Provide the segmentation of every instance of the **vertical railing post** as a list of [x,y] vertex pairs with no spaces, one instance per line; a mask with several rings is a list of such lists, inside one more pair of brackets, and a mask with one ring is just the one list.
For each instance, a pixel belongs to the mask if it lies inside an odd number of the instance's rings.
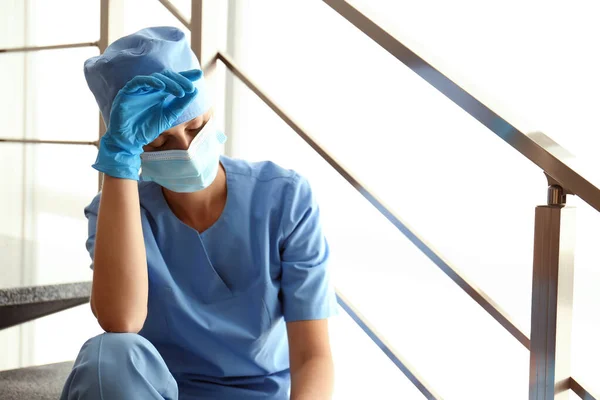
[[202,24],[203,6],[204,0],[192,0],[191,5],[191,19],[190,23],[191,39],[191,47],[199,61],[201,66],[203,66],[205,61],[202,54]]
[[190,28],[191,36],[191,47],[198,59],[205,73],[206,84],[219,126],[224,126],[224,116],[223,112],[228,110],[224,107],[225,79],[225,69],[217,67],[217,54],[225,48],[227,44],[228,10],[228,2],[224,0],[192,0]]
[[[234,75],[225,71],[225,89],[223,110],[224,122],[224,129],[228,136],[228,140],[225,144],[224,153],[228,156],[233,157],[237,155],[234,145],[237,142],[236,137],[237,127],[235,115],[238,109],[239,99],[238,93],[240,84]],[[238,59],[242,53],[240,50],[241,40],[241,34],[237,33],[242,31],[241,26],[242,21],[241,16],[244,5],[237,0],[228,0],[227,5],[227,16],[225,53],[234,59]]]
[[[98,44],[100,55],[104,52],[110,43],[122,36],[124,31],[124,0],[100,0],[100,37]],[[101,114],[99,117],[99,139],[102,137],[106,129]],[[102,185],[102,173],[98,173],[98,189],[100,192]]]
[[555,185],[548,187],[548,205],[536,207],[535,218],[534,250],[531,325],[530,386],[529,400],[568,400],[570,378],[572,309],[573,301],[575,224],[575,208],[565,206],[566,198],[562,187]]

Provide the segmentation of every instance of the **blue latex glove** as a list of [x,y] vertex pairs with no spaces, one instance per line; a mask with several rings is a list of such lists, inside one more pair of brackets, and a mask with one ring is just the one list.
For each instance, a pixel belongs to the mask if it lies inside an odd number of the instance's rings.
[[[172,127],[172,125],[199,93],[192,82],[200,79],[202,72],[196,69],[179,73],[165,71],[147,76],[136,76],[125,85],[118,93],[113,102],[107,131],[100,141],[99,153],[96,162],[93,167],[97,170],[111,176],[119,178],[138,180],[141,163],[140,155],[143,151],[143,147],[154,140],[164,131]],[[167,101],[171,95],[175,97]]]

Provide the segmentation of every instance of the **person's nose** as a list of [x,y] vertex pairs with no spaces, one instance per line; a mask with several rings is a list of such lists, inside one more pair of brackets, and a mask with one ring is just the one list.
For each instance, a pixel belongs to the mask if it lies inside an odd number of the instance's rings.
[[194,135],[184,129],[181,129],[174,133],[171,139],[173,144],[173,149],[182,150],[187,150],[191,143],[194,138]]

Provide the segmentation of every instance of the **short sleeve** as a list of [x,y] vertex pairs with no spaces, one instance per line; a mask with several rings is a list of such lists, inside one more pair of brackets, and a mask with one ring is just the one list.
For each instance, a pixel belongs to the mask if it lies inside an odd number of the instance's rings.
[[88,237],[86,241],[86,247],[90,255],[92,261],[89,268],[93,269],[93,264],[95,244],[96,232],[97,221],[100,199],[100,194],[95,197],[93,201],[84,209],[84,213],[88,221]]
[[282,270],[281,283],[281,293],[283,301],[283,314],[286,321],[311,320],[324,319],[337,314],[337,302],[334,289],[330,280],[329,262],[329,247],[323,234],[320,219],[319,209],[308,182],[296,174],[293,183],[288,188],[287,196],[282,216],[284,233],[281,249]]

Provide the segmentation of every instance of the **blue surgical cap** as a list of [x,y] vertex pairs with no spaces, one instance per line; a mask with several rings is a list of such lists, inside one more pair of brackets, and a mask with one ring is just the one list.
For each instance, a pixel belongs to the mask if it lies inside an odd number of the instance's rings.
[[[177,72],[193,69],[200,69],[199,61],[192,51],[184,34],[181,30],[173,27],[154,27],[141,30],[133,34],[121,38],[112,43],[103,54],[86,60],[84,64],[84,73],[89,87],[96,99],[106,125],[108,125],[112,103],[118,92],[129,80],[138,75],[148,75],[168,69]],[[194,83],[198,91],[198,96],[175,122],[173,126],[186,122],[203,114],[210,108],[210,104],[204,77]]]

